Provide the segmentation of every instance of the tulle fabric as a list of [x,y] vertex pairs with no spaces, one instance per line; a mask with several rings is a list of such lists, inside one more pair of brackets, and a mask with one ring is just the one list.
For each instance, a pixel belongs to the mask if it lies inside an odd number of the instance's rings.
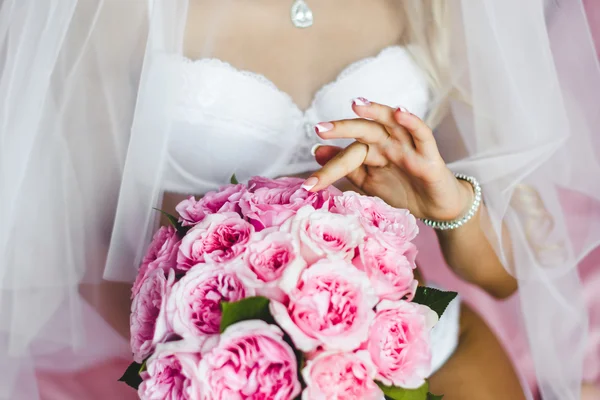
[[[129,283],[158,218],[152,208],[160,206],[163,195],[162,184],[173,104],[178,95],[177,74],[163,58],[182,55],[188,0],[155,1],[113,0],[3,0],[0,4],[0,293],[0,397],[36,399],[34,369],[67,372],[100,365],[112,358],[127,355],[126,343],[117,332],[119,319],[112,313],[128,314],[126,301],[100,295],[124,289],[106,286],[102,278]],[[561,193],[575,193],[593,201],[600,197],[597,128],[600,117],[600,72],[581,1],[566,1],[481,0],[477,2],[448,0],[452,11],[449,85],[437,93],[456,92],[449,110],[456,124],[441,124],[436,132],[442,152],[453,170],[477,176],[483,186],[489,218],[484,218],[484,230],[509,271],[519,279],[520,293],[509,309],[521,322],[530,350],[539,389],[545,399],[578,399],[588,324],[576,265],[600,240],[600,222],[590,205],[568,210],[560,202]],[[204,57],[216,54],[217,41],[213,40],[231,2],[204,2],[212,14],[204,28]],[[510,245],[501,232],[503,221],[510,230]]]
[[[66,373],[99,365],[109,359],[129,356],[128,344],[123,335],[127,333],[128,285],[101,283],[129,137],[148,26],[147,4],[138,2],[61,0],[57,1],[8,0],[0,2],[0,384],[0,399],[37,399],[41,390],[36,379],[36,370]],[[105,381],[107,385],[116,384],[117,376]],[[119,335],[115,325],[125,326]]]
[[[579,266],[580,277],[584,285],[584,290],[589,319],[589,330],[586,355],[584,366],[584,381],[588,383],[593,384],[600,390],[600,297],[597,290],[600,288],[600,248],[595,248]],[[600,3],[592,0],[586,0],[584,3],[588,19],[595,44],[597,59],[600,60]],[[570,206],[576,208],[579,206],[578,202],[570,202]],[[593,206],[600,210],[600,203]]]

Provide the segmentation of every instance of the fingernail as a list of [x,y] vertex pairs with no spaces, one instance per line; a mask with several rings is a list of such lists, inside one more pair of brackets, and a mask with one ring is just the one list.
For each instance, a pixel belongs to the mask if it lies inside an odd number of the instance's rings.
[[329,131],[334,127],[333,123],[329,122],[321,122],[315,125],[315,129],[316,133],[321,133]]
[[399,106],[397,108],[398,111],[405,113],[410,113],[405,107]]
[[357,106],[368,106],[372,103],[369,100],[363,97],[357,97],[352,100],[353,104]]
[[322,146],[323,145],[318,143],[314,145],[313,145],[310,151],[311,155],[314,156],[316,155],[316,152],[318,148]]
[[318,178],[316,177],[309,177],[309,178],[305,180],[305,181],[301,187],[306,190],[309,191],[318,183]]

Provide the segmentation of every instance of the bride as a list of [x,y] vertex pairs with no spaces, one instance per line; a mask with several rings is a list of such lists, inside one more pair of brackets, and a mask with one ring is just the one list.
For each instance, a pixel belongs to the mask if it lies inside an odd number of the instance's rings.
[[[582,210],[568,211],[560,204],[568,193],[577,192],[592,199],[600,197],[597,180],[598,160],[593,135],[600,76],[580,1],[550,2],[493,1],[283,0],[62,1],[4,0],[0,5],[0,95],[0,195],[0,271],[2,278],[0,345],[1,393],[12,399],[126,397],[107,390],[119,376],[100,373],[98,368],[127,355],[128,284],[134,277],[138,261],[158,220],[152,207],[170,209],[188,194],[200,195],[227,182],[234,172],[241,181],[253,176],[304,175],[306,190],[318,190],[331,184],[377,196],[396,207],[407,208],[423,221],[420,268],[438,286],[423,258],[440,247],[449,268],[463,280],[498,298],[513,297],[500,311],[527,336],[537,378],[534,393],[522,383],[505,350],[483,320],[465,301],[454,301],[433,333],[434,355],[431,391],[452,399],[532,399],[538,390],[544,399],[579,399],[586,319],[575,265],[600,239],[599,221]],[[70,374],[86,384],[57,393],[59,379]],[[437,241],[426,233],[436,229]]]

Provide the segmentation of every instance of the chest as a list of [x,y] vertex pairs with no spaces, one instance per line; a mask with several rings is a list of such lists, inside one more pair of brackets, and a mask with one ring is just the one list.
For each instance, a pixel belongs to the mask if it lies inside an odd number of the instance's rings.
[[185,35],[184,53],[189,59],[213,58],[225,61],[237,69],[251,71],[265,77],[284,93],[288,94],[301,109],[308,109],[315,95],[322,87],[336,78],[344,68],[356,61],[374,56],[384,48],[402,43],[403,24],[399,1],[385,0],[306,0],[314,15],[314,25],[305,29],[295,28],[290,19],[291,0],[213,1],[192,0],[189,7]]

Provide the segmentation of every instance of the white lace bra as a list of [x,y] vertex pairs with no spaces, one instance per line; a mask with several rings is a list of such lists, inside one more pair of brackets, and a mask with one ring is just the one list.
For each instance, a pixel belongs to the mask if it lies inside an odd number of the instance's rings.
[[[177,59],[177,66],[181,71],[182,94],[177,103],[168,150],[169,156],[164,185],[167,192],[190,193],[201,193],[228,182],[233,172],[242,180],[254,175],[271,176],[296,174],[317,169],[317,165],[310,153],[310,148],[319,141],[314,131],[314,124],[323,121],[356,118],[350,107],[350,100],[360,96],[391,106],[402,106],[423,117],[427,111],[430,96],[426,78],[404,47],[394,46],[385,49],[376,56],[356,62],[345,69],[334,82],[328,84],[318,91],[308,109],[304,111],[285,93],[264,76],[235,68],[229,64],[216,59],[202,59],[194,61],[184,58]],[[337,145],[345,145],[349,142],[339,141]]]

